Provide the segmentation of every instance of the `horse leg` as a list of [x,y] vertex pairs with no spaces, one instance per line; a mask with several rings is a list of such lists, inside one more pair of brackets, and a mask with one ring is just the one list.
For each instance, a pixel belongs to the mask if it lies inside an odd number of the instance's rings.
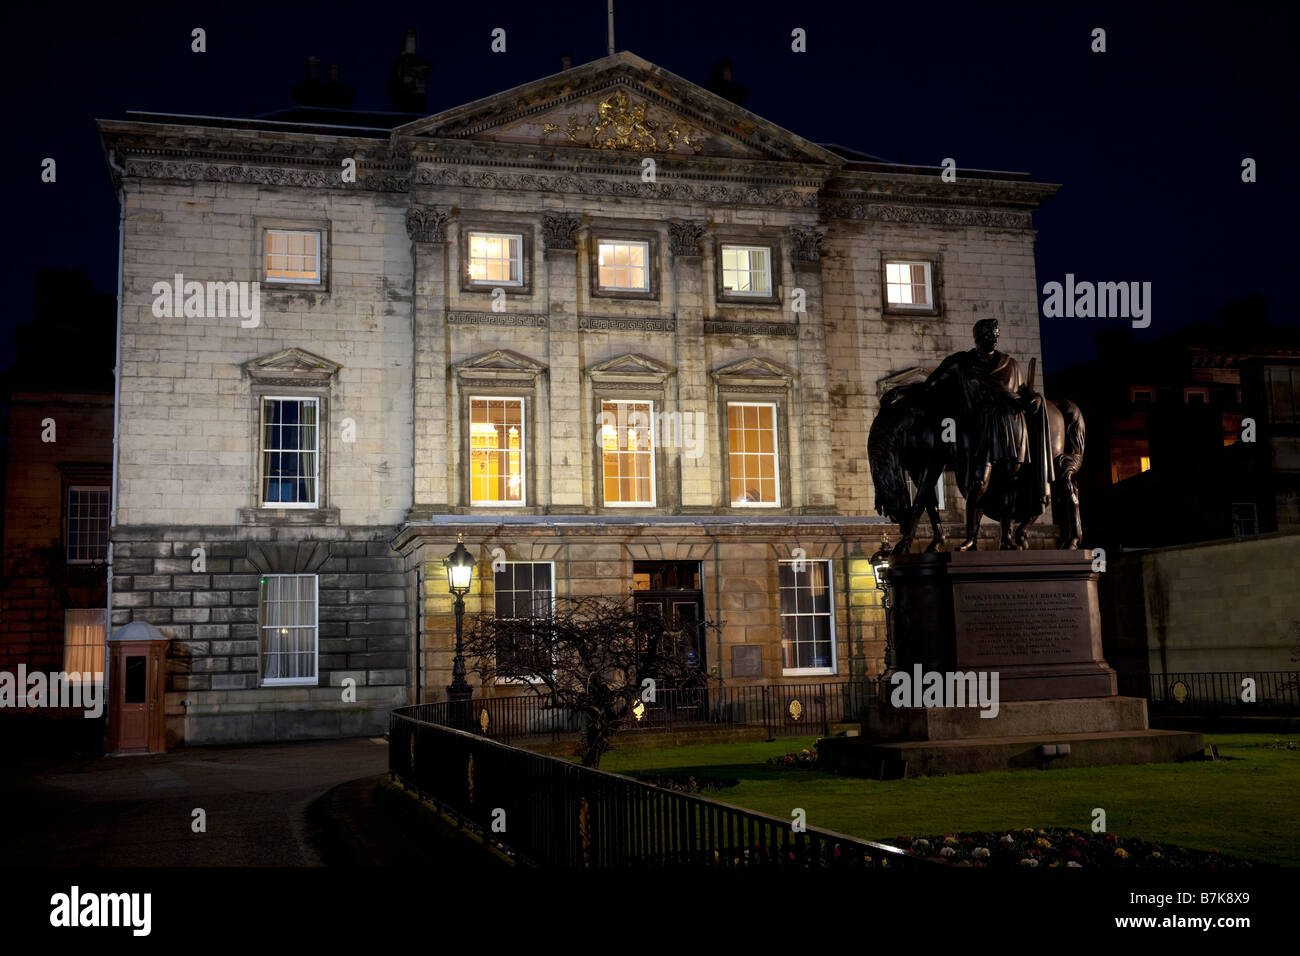
[[931,522],[933,533],[932,539],[926,549],[926,553],[942,552],[947,544],[947,539],[942,526],[936,503],[931,503],[926,505],[926,510]]
[[1073,550],[1078,549],[1081,538],[1081,521],[1078,491],[1074,473],[1065,473],[1058,483],[1068,496],[1068,503],[1063,510],[1068,522],[1067,526],[1062,529],[1062,538],[1057,547],[1064,550]]
[[1003,496],[1003,514],[1001,522],[1000,550],[1018,550],[1019,546],[1013,537],[1011,529],[1015,502],[1015,485],[1019,468],[1019,462],[1009,462],[1004,467],[1005,484]]
[[933,534],[932,539],[925,551],[929,553],[943,550],[946,542],[937,508],[937,497],[936,486],[943,474],[943,462],[929,463],[923,471],[918,487],[925,490],[923,494],[918,493],[924,504],[924,509],[931,523]]
[[966,531],[967,535],[965,541],[954,550],[961,551],[977,550],[978,533],[982,510],[980,505],[989,485],[992,468],[990,464],[985,466],[978,486],[972,488],[972,493],[967,502],[966,513]]

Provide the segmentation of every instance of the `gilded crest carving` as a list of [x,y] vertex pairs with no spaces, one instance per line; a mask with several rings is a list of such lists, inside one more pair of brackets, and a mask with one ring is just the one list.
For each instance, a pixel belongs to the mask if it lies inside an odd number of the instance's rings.
[[[566,129],[551,123],[544,124],[544,133],[564,132],[570,142],[595,148],[647,152],[671,152],[680,145],[688,146],[696,153],[701,152],[702,146],[688,131],[683,131],[675,123],[661,129],[662,124],[646,117],[647,103],[633,104],[626,90],[617,89],[599,102],[596,112],[585,117],[571,116]],[[579,136],[586,131],[585,139]]]

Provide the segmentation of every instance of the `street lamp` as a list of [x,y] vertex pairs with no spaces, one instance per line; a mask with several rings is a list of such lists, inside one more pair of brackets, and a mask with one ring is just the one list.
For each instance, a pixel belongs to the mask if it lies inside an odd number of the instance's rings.
[[472,691],[465,678],[465,665],[463,653],[463,631],[464,597],[470,588],[474,564],[473,557],[463,544],[463,536],[458,533],[458,542],[455,550],[442,561],[447,572],[449,592],[455,596],[456,641],[452,683],[447,688],[450,701],[464,701],[470,699]]
[[878,680],[881,687],[885,686],[896,665],[892,623],[892,606],[891,585],[889,572],[891,552],[886,535],[882,534],[881,548],[869,559],[877,585],[882,595],[881,602],[885,612],[886,634],[886,645],[884,653],[885,668]]

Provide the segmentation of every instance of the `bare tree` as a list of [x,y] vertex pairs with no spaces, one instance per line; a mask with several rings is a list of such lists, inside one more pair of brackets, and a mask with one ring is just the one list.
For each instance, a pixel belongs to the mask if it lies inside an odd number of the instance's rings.
[[467,620],[464,647],[471,668],[484,683],[497,678],[516,678],[550,706],[575,712],[586,718],[582,765],[596,768],[617,730],[635,719],[636,704],[654,700],[667,689],[689,687],[702,696],[709,678],[697,665],[693,651],[717,625],[707,622],[672,623],[634,604],[632,597],[556,597],[554,612],[524,619],[499,618],[486,611]]

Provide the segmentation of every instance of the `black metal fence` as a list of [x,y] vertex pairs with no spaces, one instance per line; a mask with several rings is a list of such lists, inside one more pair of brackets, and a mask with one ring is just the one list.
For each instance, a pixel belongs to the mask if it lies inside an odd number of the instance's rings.
[[758,866],[867,868],[934,864],[899,849],[818,828],[795,829],[793,819],[783,819],[647,784],[521,749],[435,722],[436,704],[402,708],[391,713],[389,736],[389,769],[399,780],[530,865],[606,868],[673,866],[732,868]]
[[1147,697],[1149,713],[1153,716],[1202,715],[1229,716],[1300,716],[1300,671],[1246,671],[1242,672],[1208,672],[1156,673],[1145,675],[1120,675],[1120,692],[1127,695]]
[[[657,689],[653,700],[643,702],[619,733],[762,727],[769,738],[828,734],[836,724],[859,721],[863,708],[875,700],[875,681],[830,682],[713,688]],[[545,737],[554,738],[583,731],[582,715],[552,704],[548,699],[530,692],[516,696],[477,698],[468,702],[439,702],[419,705],[412,710],[420,720],[470,730],[499,741]]]

